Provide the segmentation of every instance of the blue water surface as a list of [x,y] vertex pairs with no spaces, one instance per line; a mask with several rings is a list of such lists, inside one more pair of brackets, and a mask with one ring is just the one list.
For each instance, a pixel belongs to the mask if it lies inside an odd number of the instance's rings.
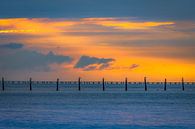
[[55,91],[55,88],[51,88],[50,90],[34,88],[31,92],[26,88],[20,88],[20,90],[8,88],[4,91],[0,91],[0,128],[3,129],[174,129],[195,129],[195,93],[193,88],[183,91],[179,88],[172,90],[168,89],[166,92],[160,89],[155,90],[149,89],[147,91],[143,91],[143,86],[140,90],[128,90],[130,91],[106,89],[107,91],[83,89],[79,91],[71,89],[66,90],[61,88],[60,91]]

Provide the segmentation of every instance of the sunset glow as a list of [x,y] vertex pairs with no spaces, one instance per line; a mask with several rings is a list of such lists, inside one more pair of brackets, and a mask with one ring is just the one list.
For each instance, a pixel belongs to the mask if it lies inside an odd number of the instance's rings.
[[[194,27],[194,22],[185,21],[181,22],[175,21],[145,21],[138,19],[137,20],[129,18],[110,18],[112,17],[96,18],[91,18],[70,19],[56,18],[51,19],[49,18],[16,18],[0,19],[0,36],[2,37],[0,40],[0,44],[5,45],[5,44],[14,43],[22,44],[24,47],[18,50],[11,50],[7,48],[5,53],[1,53],[1,56],[7,56],[5,54],[22,51],[36,51],[43,54],[46,54],[51,51],[58,55],[68,56],[72,58],[71,62],[66,62],[59,65],[55,64],[56,63],[47,64],[49,69],[45,71],[32,71],[28,73],[26,68],[23,75],[32,76],[36,79],[51,79],[57,76],[63,79],[68,79],[73,80],[79,76],[81,76],[87,80],[91,79],[96,80],[100,79],[104,77],[109,80],[121,80],[127,77],[134,81],[141,81],[145,75],[152,81],[160,81],[166,77],[173,81],[177,81],[184,77],[189,81],[194,81],[195,73],[195,66],[194,53],[195,45],[189,42],[194,42],[195,33],[191,31]],[[94,57],[101,59],[113,59],[113,61],[106,63],[93,63],[81,68],[76,68],[75,65],[81,56]],[[19,72],[23,71],[23,69],[14,69],[10,78],[24,79],[24,76],[15,76]],[[12,69],[6,68],[5,64],[1,66],[3,73],[8,75]],[[0,52],[4,51],[2,46]],[[189,28],[189,24],[192,24],[191,28]],[[182,30],[187,27],[187,30]],[[47,74],[47,77],[43,76]]]

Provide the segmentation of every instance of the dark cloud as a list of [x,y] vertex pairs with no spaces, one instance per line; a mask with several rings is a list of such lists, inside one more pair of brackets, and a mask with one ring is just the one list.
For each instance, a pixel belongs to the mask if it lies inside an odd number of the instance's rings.
[[140,66],[137,64],[133,64],[128,68],[130,69],[134,69]]
[[97,66],[88,66],[82,70],[86,71],[90,71],[98,69],[97,68]]
[[137,17],[141,17],[153,19],[161,19],[165,20],[176,19],[195,19],[194,14],[195,10],[194,6],[195,2],[194,0],[146,0],[92,0],[37,0],[1,0],[0,9],[0,17],[44,17],[101,17],[126,17],[130,16]]
[[24,45],[20,43],[10,43],[6,44],[0,44],[0,48],[13,49],[19,49],[23,48]]
[[74,67],[75,68],[80,68],[86,71],[93,70],[102,70],[108,68],[113,61],[115,61],[114,59],[110,58],[101,58],[86,56],[81,56],[79,60]]
[[46,53],[48,54],[43,54],[39,52],[35,51],[24,50],[20,50],[13,53],[13,52],[8,54],[4,54],[0,55],[0,61],[1,59],[0,65],[0,69],[7,70],[38,70],[42,71],[46,70],[50,70],[50,69],[49,65],[52,64],[56,63],[59,64],[69,62],[72,60],[70,56],[57,55],[52,52]]

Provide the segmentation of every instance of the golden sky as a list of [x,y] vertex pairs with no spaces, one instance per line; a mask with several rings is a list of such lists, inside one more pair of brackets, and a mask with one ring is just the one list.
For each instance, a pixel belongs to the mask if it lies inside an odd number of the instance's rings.
[[[86,80],[98,80],[104,77],[108,80],[122,80],[126,77],[133,81],[141,81],[145,75],[152,81],[161,81],[165,78],[171,81],[179,81],[183,77],[188,81],[195,81],[195,35],[194,31],[195,27],[195,23],[191,21],[159,21],[135,19],[125,17],[111,18],[113,17],[95,18],[91,17],[91,18],[70,19],[60,18],[16,18],[0,19],[0,58],[4,61],[0,63],[1,75],[11,79],[25,79],[31,76],[37,80],[46,79],[51,80],[58,77],[64,80],[72,80],[76,79],[80,76]],[[28,54],[32,64],[24,63],[29,61]],[[9,65],[14,63],[15,61],[15,65]],[[71,58],[69,61],[67,57]]]

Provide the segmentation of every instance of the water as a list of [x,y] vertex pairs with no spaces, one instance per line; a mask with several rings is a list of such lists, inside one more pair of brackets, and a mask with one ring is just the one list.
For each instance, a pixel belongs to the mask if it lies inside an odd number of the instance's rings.
[[108,88],[103,93],[100,86],[99,90],[87,87],[82,87],[82,91],[78,92],[76,87],[72,88],[68,88],[60,87],[60,91],[55,91],[55,87],[51,86],[45,87],[33,87],[33,91],[28,91],[28,87],[23,86],[19,87],[7,86],[5,91],[0,91],[0,129],[29,129],[33,128],[42,129],[82,129],[97,129],[101,128],[110,129],[169,129],[173,128],[180,129],[195,129],[195,90],[194,86],[188,86],[184,92],[179,86],[175,86],[167,88],[167,91],[163,91],[162,88],[155,86],[153,88],[149,87],[147,92],[143,91],[144,87],[134,88],[130,87],[128,92],[125,92],[123,88],[116,88],[112,87]]

